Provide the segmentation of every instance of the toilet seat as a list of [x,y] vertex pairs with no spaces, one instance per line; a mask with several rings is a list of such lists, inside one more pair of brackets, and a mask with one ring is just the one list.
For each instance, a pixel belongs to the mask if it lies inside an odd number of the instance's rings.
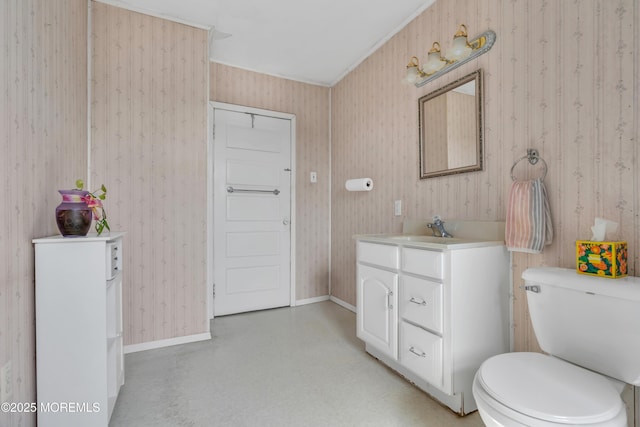
[[482,364],[476,376],[477,385],[481,387],[487,396],[504,406],[525,416],[551,423],[579,425],[604,423],[618,417],[625,409],[621,397],[612,384],[605,377],[556,358],[538,353],[507,353],[490,358]]

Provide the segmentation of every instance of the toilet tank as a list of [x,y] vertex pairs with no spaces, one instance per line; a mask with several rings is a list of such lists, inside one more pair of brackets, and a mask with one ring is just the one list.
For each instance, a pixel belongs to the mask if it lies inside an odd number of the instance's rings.
[[620,279],[603,278],[577,274],[575,270],[556,268],[541,268],[528,268],[523,274],[531,320],[536,336],[541,347],[545,352],[575,364],[634,385],[640,385],[640,277],[628,277]]

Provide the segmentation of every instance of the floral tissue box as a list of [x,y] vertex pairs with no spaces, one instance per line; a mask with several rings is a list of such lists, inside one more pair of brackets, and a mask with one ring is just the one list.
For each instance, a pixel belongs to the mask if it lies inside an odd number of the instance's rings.
[[576,241],[576,250],[577,272],[583,274],[593,275],[610,278],[618,278],[627,276],[627,241],[608,242],[588,241]]

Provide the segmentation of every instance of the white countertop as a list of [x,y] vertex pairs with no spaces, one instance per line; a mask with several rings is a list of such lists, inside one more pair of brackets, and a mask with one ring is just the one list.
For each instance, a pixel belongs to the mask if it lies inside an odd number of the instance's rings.
[[85,242],[103,241],[107,241],[114,240],[122,236],[124,236],[125,232],[117,232],[115,231],[111,232],[107,231],[108,232],[104,232],[99,236],[94,232],[90,233],[85,236],[67,236],[57,235],[46,237],[40,238],[36,238],[31,241],[34,243],[58,243],[63,242],[68,243],[72,243],[80,241]]
[[442,250],[451,250],[504,245],[504,240],[495,240],[460,238],[453,237],[453,238],[423,235],[401,234],[372,234],[370,235],[356,235],[352,237],[359,241],[388,244],[406,247],[413,247]]

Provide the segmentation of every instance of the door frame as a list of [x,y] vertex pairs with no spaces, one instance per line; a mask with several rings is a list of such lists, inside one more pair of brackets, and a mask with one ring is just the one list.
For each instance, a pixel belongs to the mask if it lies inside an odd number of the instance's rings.
[[296,252],[296,183],[295,179],[296,165],[296,118],[295,114],[286,113],[221,102],[209,101],[208,106],[207,189],[207,310],[209,319],[214,319],[214,303],[213,299],[215,266],[213,261],[214,233],[214,167],[215,163],[214,154],[214,135],[215,109],[258,115],[291,120],[291,132],[290,139],[291,143],[290,158],[291,171],[290,178],[290,297],[290,306],[296,306],[295,256]]

